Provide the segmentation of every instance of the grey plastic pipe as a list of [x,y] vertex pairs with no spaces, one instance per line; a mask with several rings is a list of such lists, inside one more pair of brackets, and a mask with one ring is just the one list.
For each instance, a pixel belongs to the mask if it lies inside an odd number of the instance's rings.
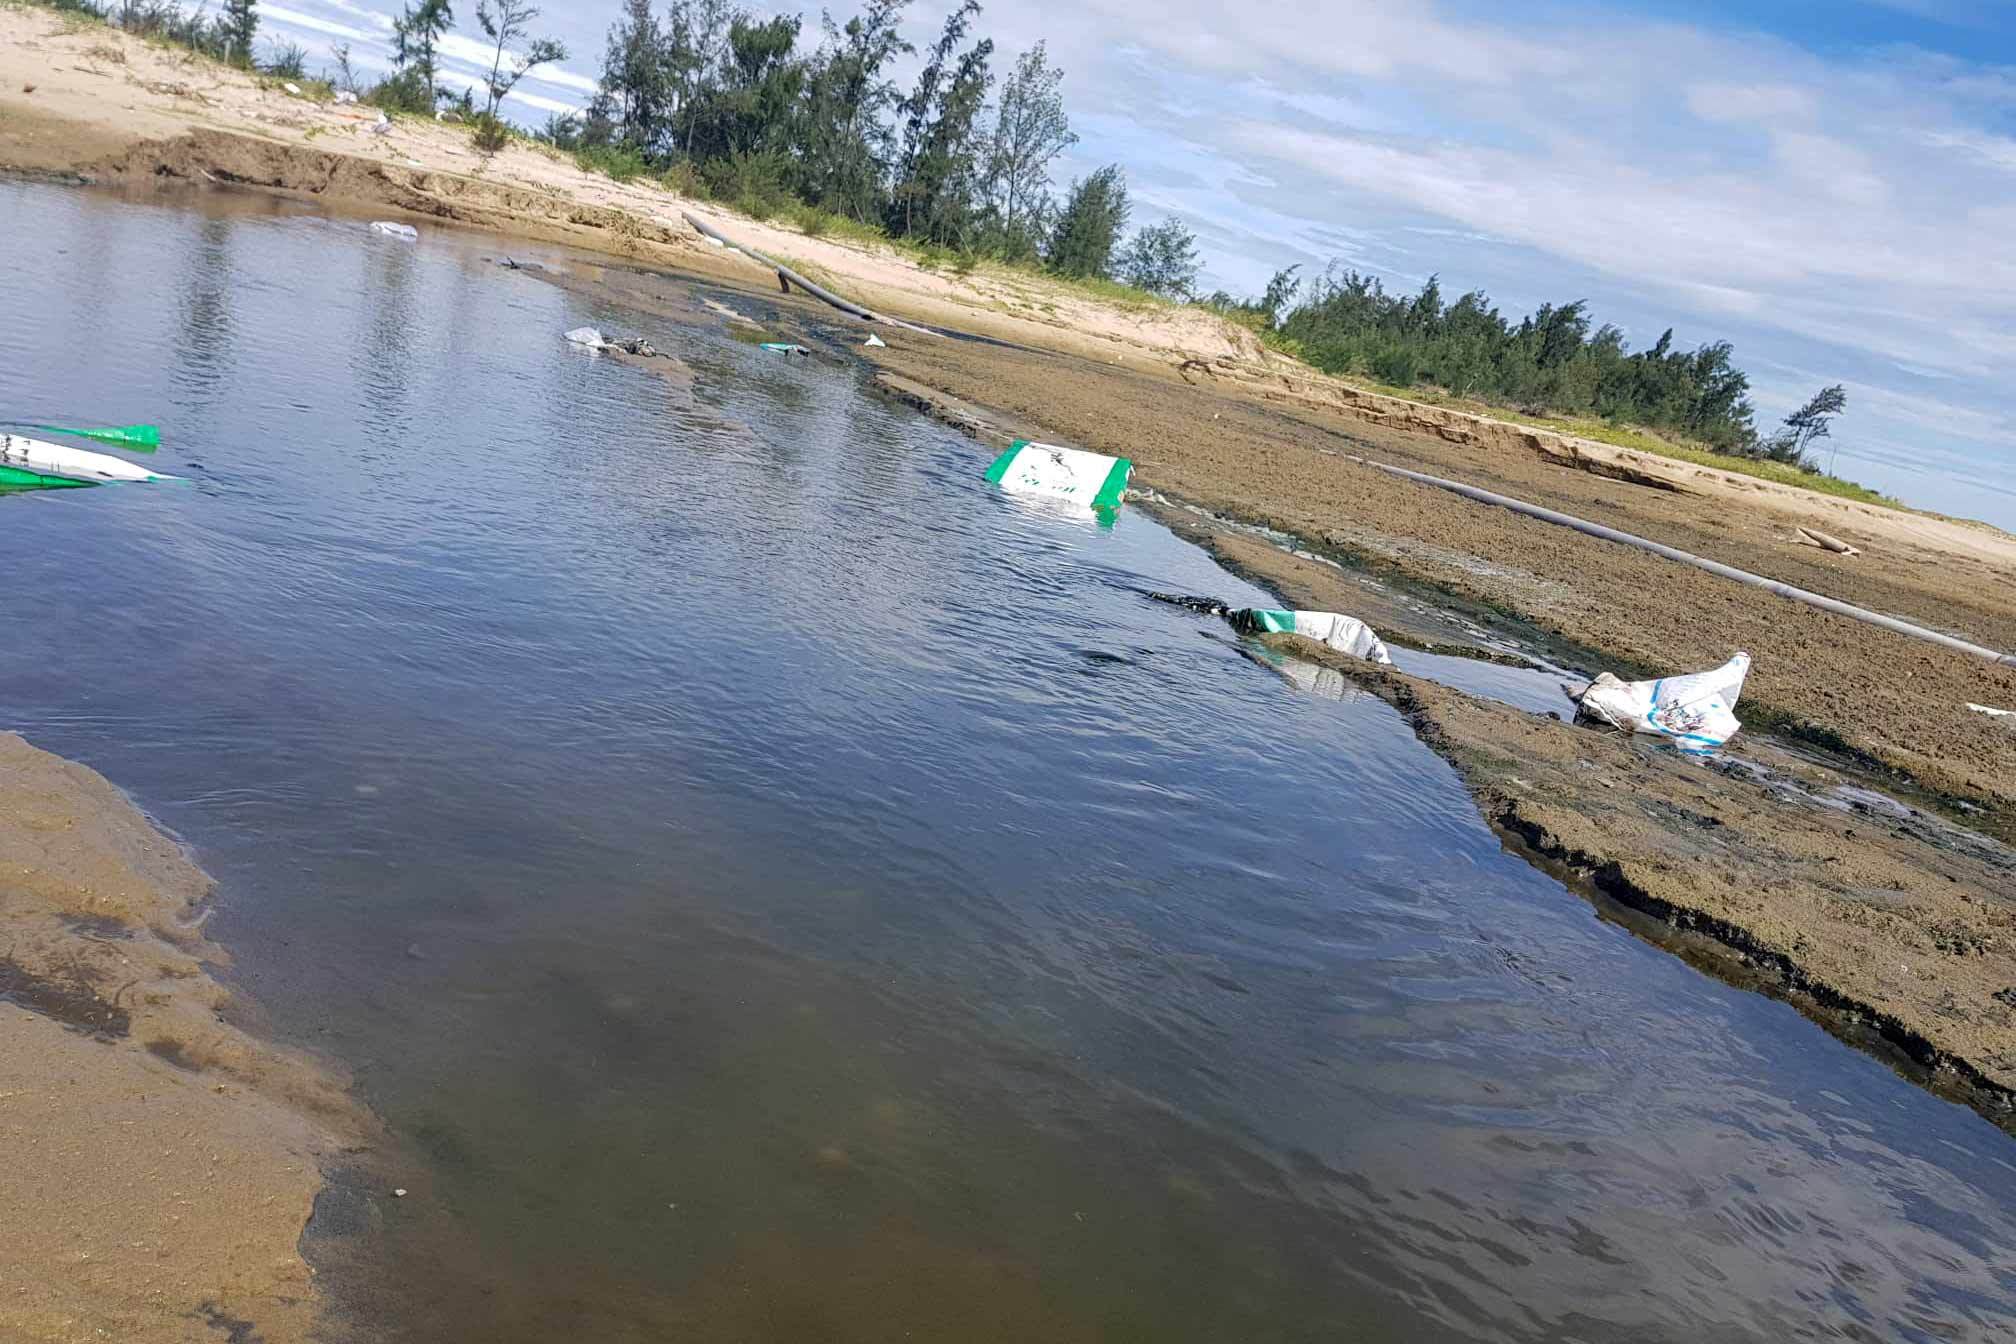
[[876,313],[842,298],[805,278],[793,270],[751,249],[733,242],[706,223],[687,212],[681,212],[685,220],[703,235],[728,248],[740,252],[761,264],[774,270],[780,279],[795,285],[839,310],[868,322],[885,324],[928,335],[940,334],[931,330]]
[[1612,542],[1629,546],[1794,600],[1813,607],[2001,665],[2016,667],[2015,656],[1739,569],[1612,528],[1466,484],[1346,454],[1349,460],[1405,479],[1443,489],[1468,498]]

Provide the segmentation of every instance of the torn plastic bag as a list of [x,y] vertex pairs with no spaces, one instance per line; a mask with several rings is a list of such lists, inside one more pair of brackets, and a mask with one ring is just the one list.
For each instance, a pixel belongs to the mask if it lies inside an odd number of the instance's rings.
[[983,479],[1011,493],[1044,495],[1078,503],[1096,511],[1116,510],[1122,503],[1132,469],[1130,460],[1018,439],[986,471]]
[[567,331],[563,337],[570,343],[592,349],[600,349],[607,343],[599,329],[585,326]]
[[1243,633],[1293,633],[1345,654],[1389,666],[1392,660],[1384,644],[1370,627],[1358,619],[1340,613],[1249,608],[1228,612],[1228,620]]
[[375,221],[370,224],[370,229],[375,233],[408,241],[417,241],[419,236],[417,229],[412,226],[400,223],[387,221]]
[[1741,729],[1733,712],[1752,661],[1747,653],[1737,652],[1725,665],[1710,671],[1646,681],[1625,683],[1607,672],[1600,675],[1577,698],[1581,715],[1630,731],[1672,738],[1685,750],[1702,751],[1721,746]]

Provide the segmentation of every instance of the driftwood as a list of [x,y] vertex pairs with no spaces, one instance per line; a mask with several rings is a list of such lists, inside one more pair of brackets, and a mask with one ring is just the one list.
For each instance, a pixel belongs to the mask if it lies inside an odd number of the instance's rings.
[[1836,553],[1851,556],[1861,554],[1858,549],[1848,543],[1823,532],[1801,526],[1796,528],[1799,543],[1814,546]]
[[735,243],[715,229],[690,213],[682,212],[684,219],[704,236],[730,250],[739,252],[775,272],[782,290],[787,293],[793,285],[841,311],[864,321],[889,325],[922,334],[935,336],[941,333],[878,313],[844,299],[807,279],[793,270],[754,250]]

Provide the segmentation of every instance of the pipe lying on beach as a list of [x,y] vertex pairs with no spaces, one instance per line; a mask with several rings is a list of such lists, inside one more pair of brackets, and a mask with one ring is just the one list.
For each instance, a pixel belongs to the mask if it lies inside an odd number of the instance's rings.
[[793,270],[754,250],[734,242],[689,212],[682,212],[684,219],[704,236],[725,247],[743,254],[774,271],[787,290],[794,284],[806,292],[843,312],[868,322],[885,324],[926,335],[940,335],[930,329],[877,313],[843,298],[808,280]]
[[1428,485],[1597,538],[1629,546],[1826,611],[2005,666],[2016,667],[2016,655],[2006,653],[1717,562],[1625,532],[1470,485],[1346,454],[1347,459],[1401,478]]

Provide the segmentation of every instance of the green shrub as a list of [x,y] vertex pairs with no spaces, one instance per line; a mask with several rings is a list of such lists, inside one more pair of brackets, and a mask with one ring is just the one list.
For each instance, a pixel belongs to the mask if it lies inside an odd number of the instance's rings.
[[659,175],[658,180],[662,186],[668,190],[695,200],[707,200],[713,197],[707,185],[690,160],[680,159],[668,165]]
[[618,182],[628,182],[646,173],[648,166],[642,155],[628,146],[595,145],[576,150],[574,157],[577,165],[586,171],[599,172]]
[[472,142],[479,153],[492,156],[505,148],[510,139],[510,131],[506,124],[491,113],[485,112],[477,116],[472,126]]
[[1375,353],[1367,364],[1373,376],[1395,387],[1411,388],[1420,376],[1416,352],[1404,347],[1390,346]]
[[785,185],[791,165],[787,156],[777,151],[740,152],[729,158],[708,163],[701,170],[715,198],[726,201],[751,218],[764,220],[795,204]]

